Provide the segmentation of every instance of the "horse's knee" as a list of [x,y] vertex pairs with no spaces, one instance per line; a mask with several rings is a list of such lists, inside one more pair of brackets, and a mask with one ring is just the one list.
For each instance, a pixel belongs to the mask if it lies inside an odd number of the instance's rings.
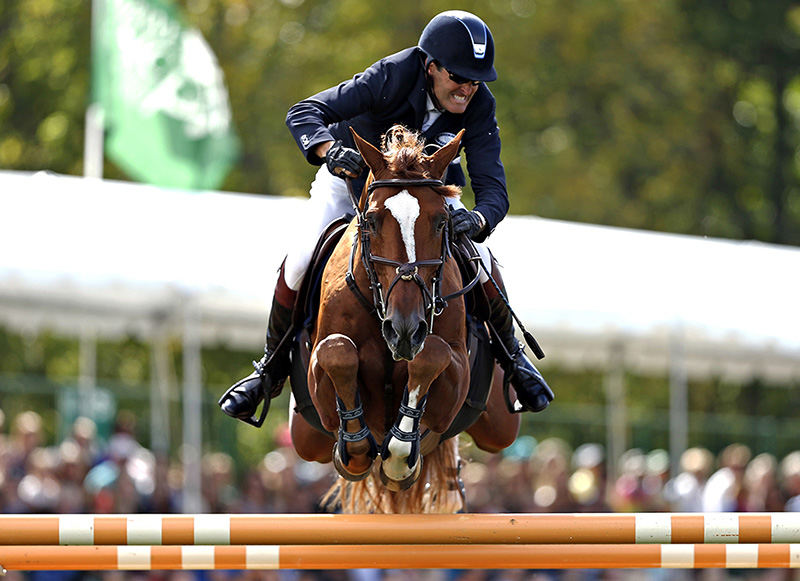
[[408,365],[409,375],[424,378],[428,378],[428,384],[437,377],[450,365],[452,358],[452,350],[449,344],[440,337],[435,335],[431,335],[426,339],[424,348]]
[[316,363],[336,382],[336,378],[341,377],[354,378],[358,367],[358,351],[356,346],[350,338],[342,334],[331,334],[320,341],[314,351],[313,357]]

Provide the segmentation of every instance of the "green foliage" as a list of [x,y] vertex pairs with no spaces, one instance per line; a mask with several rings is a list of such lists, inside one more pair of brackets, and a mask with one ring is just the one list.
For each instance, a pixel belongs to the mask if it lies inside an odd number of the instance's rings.
[[[500,77],[490,88],[496,94],[513,213],[666,231],[800,244],[799,136],[800,84],[795,65],[800,49],[800,4],[786,0],[762,3],[745,0],[717,3],[670,0],[643,3],[623,0],[496,0],[488,4],[470,0],[458,7],[481,14],[494,31]],[[224,184],[226,190],[305,196],[313,169],[303,160],[283,123],[291,104],[352,76],[383,56],[414,44],[429,17],[453,6],[441,0],[387,5],[345,0],[338,2],[319,0],[185,0],[180,3],[187,20],[202,31],[216,53],[226,76],[235,124],[244,144],[241,159]],[[0,168],[41,169],[77,174],[82,171],[83,116],[88,97],[90,3],[77,0],[8,0],[0,6]],[[106,162],[105,176],[121,179],[121,171]]]

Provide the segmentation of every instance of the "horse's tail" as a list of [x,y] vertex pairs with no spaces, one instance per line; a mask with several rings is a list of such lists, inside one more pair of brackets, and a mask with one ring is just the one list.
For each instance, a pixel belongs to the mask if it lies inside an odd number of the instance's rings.
[[433,450],[424,456],[422,471],[418,480],[409,490],[398,492],[391,492],[382,483],[378,474],[378,461],[374,465],[370,476],[360,481],[352,482],[339,477],[323,497],[323,504],[330,510],[339,510],[344,513],[455,513],[465,508],[465,502],[463,488],[459,474],[460,460],[457,436],[443,442]]

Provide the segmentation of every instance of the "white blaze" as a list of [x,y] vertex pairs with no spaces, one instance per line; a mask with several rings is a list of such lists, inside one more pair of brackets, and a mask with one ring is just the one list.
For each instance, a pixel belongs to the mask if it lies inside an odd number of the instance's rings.
[[417,199],[406,190],[403,190],[388,198],[384,203],[385,207],[397,221],[400,227],[401,235],[405,245],[407,254],[407,258],[409,262],[416,262],[416,256],[414,230],[415,223],[421,210]]

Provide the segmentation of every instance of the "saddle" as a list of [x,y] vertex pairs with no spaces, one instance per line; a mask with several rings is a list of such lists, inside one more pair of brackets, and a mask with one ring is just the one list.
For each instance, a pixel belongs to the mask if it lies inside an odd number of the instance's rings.
[[[323,427],[316,409],[312,402],[307,381],[307,375],[312,346],[310,337],[319,307],[322,273],[333,251],[353,217],[350,213],[335,220],[329,224],[320,236],[297,296],[294,308],[293,328],[297,331],[291,349],[291,360],[290,383],[295,402],[295,410],[314,428],[332,437],[336,436]],[[482,286],[477,284],[465,296],[467,332],[467,344],[470,366],[470,384],[464,404],[449,427],[441,437],[440,441],[451,438],[470,427],[485,409],[491,386],[495,362],[485,324],[489,314],[489,303]],[[476,263],[467,259],[474,253],[461,242],[452,243],[451,250],[465,284],[476,276]]]

